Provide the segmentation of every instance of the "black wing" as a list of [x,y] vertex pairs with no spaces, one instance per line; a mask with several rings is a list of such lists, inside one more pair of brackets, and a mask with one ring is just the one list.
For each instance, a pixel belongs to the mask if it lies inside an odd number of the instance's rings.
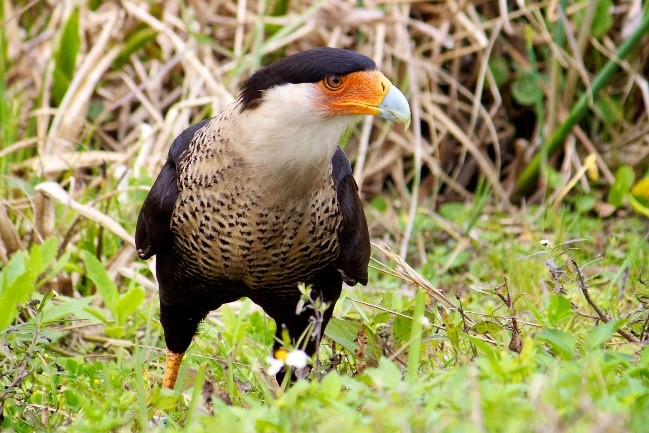
[[137,251],[140,258],[147,259],[154,255],[158,252],[161,245],[171,240],[172,234],[170,228],[171,217],[178,195],[176,165],[183,152],[188,148],[196,132],[204,126],[210,119],[206,119],[189,127],[174,140],[169,151],[168,158],[145,200],[141,208],[136,227],[135,240]]
[[358,188],[352,174],[352,170],[349,161],[341,148],[338,148],[332,160],[332,174],[336,189],[338,202],[342,215],[342,225],[338,233],[338,239],[340,250],[338,268],[344,281],[349,285],[353,285],[357,283],[366,284],[368,277],[368,265],[370,257],[370,245],[369,234],[365,215],[358,192]]

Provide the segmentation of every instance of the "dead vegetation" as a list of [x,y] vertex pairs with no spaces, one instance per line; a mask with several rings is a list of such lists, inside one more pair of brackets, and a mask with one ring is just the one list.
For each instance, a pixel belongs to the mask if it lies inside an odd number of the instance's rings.
[[[138,210],[175,137],[189,125],[211,116],[237,96],[240,84],[257,68],[291,53],[322,45],[348,48],[369,55],[410,100],[414,120],[408,131],[368,117],[346,138],[344,144],[365,198],[373,236],[373,270],[394,277],[364,291],[367,299],[356,299],[353,292],[343,301],[383,315],[368,321],[380,325],[375,336],[358,316],[339,321],[339,331],[352,329],[352,348],[340,349],[334,337],[330,369],[353,369],[357,375],[375,366],[374,351],[394,360],[424,392],[406,403],[419,413],[420,395],[449,397],[450,404],[430,403],[435,411],[446,406],[453,417],[469,418],[483,431],[485,423],[518,420],[530,430],[531,414],[541,414],[537,425],[567,432],[584,413],[592,431],[627,431],[628,418],[647,412],[637,387],[641,381],[625,356],[608,356],[603,368],[568,363],[569,369],[539,367],[531,351],[572,360],[609,344],[635,356],[648,339],[646,275],[646,221],[626,225],[609,218],[601,232],[546,227],[542,214],[561,214],[561,206],[576,208],[574,196],[588,196],[595,204],[585,211],[601,216],[629,214],[621,197],[633,184],[618,175],[620,166],[640,177],[649,169],[649,55],[647,5],[639,0],[558,1],[512,1],[288,0],[124,0],[0,1],[0,233],[0,378],[6,389],[0,393],[0,414],[42,418],[31,423],[56,429],[76,421],[84,432],[110,418],[113,403],[137,387],[154,389],[160,378],[139,375],[143,350],[147,360],[159,361],[162,346],[152,262],[137,261],[132,237]],[[206,381],[206,398],[255,408],[250,389],[253,373],[260,382],[269,380],[259,372],[261,334],[227,345],[215,344],[208,329],[191,356],[211,360],[217,378]],[[133,413],[139,413],[141,428],[162,403],[123,399],[123,424],[133,431]],[[458,410],[465,401],[465,383],[453,368],[438,380],[451,362],[470,368],[471,417]],[[477,353],[499,359],[498,379],[482,382],[485,369],[473,363]],[[467,201],[470,216],[458,221],[443,215],[440,203]],[[355,423],[337,415],[357,413],[359,404],[354,398],[346,411],[322,412],[334,428]],[[479,389],[496,389],[503,396],[484,418]],[[104,360],[100,377],[89,367],[76,383],[67,372],[88,367],[90,358]],[[383,289],[399,296],[398,309],[374,301]],[[562,245],[579,241],[588,258],[572,259]],[[629,408],[627,413],[606,412],[616,391]],[[106,275],[99,284],[90,276],[89,257],[99,263]],[[222,391],[226,378],[238,366],[246,367],[231,390]],[[421,326],[416,339],[394,331],[412,321]],[[225,314],[208,316],[206,327],[228,328]],[[454,277],[439,282],[427,279],[424,266],[434,261],[434,274]],[[60,400],[60,390],[75,392],[91,383],[75,402]],[[521,177],[536,162],[539,172],[521,189]],[[526,355],[509,362],[509,352],[491,350],[495,344]],[[32,293],[9,281],[11,271],[20,276]],[[18,407],[40,388],[43,400]],[[366,394],[384,404],[390,400],[373,388]],[[616,205],[605,194],[616,187],[622,189]],[[426,347],[426,369],[419,367],[420,343]],[[394,413],[395,406],[378,406],[375,416]],[[550,298],[551,305],[538,316],[530,312]],[[111,374],[114,389],[96,385]],[[487,271],[472,273],[476,257]],[[574,336],[565,324],[577,317]],[[586,109],[577,117],[574,109],[582,102]],[[551,239],[561,243],[539,252]],[[41,330],[57,338],[50,345]],[[311,425],[317,418],[300,413]],[[494,219],[477,220],[502,210]],[[599,82],[601,92],[588,93]],[[414,227],[424,219],[429,228]],[[559,145],[548,149],[553,136]]]
[[[82,219],[87,219],[118,235],[128,245],[137,205],[131,202],[120,223],[108,203],[131,189],[143,189],[160,168],[172,139],[192,123],[212,115],[237,96],[239,85],[252,71],[276,58],[315,46],[328,45],[354,49],[371,57],[411,98],[413,125],[406,131],[369,118],[361,123],[346,146],[355,163],[355,174],[367,199],[386,191],[398,199],[411,222],[419,203],[434,207],[436,202],[471,199],[480,176],[487,180],[499,208],[511,210],[518,177],[530,159],[542,152],[547,137],[563,122],[578,98],[619,45],[640,26],[642,14],[640,1],[610,4],[603,15],[596,2],[572,4],[561,10],[561,2],[515,2],[306,1],[302,2],[206,1],[199,0],[154,2],[129,0],[101,2],[4,2],[3,21],[6,47],[2,163],[2,259],[18,247],[66,230],[74,238],[74,229],[57,227],[54,205],[68,206]],[[616,166],[630,163],[638,173],[647,169],[649,87],[647,83],[649,50],[645,40],[628,58],[619,60],[619,68],[598,100],[593,100],[592,115],[573,129],[558,152],[546,156],[562,180],[589,190],[593,184],[611,184]],[[595,182],[588,180],[582,162],[592,153],[603,177]],[[398,236],[403,256],[410,239],[411,225]],[[540,199],[546,188],[533,189],[527,199]]]

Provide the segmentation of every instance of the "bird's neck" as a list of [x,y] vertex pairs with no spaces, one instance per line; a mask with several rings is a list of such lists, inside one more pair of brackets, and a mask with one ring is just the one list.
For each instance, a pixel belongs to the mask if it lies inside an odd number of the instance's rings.
[[311,190],[321,185],[330,173],[330,165],[340,137],[351,121],[347,119],[328,119],[315,123],[312,118],[306,119],[298,114],[260,109],[243,114],[240,118],[243,125],[250,125],[246,128],[240,127],[235,129],[243,132],[243,136],[234,140],[241,145],[241,153],[253,169],[258,179],[262,179],[270,191],[284,191],[287,196],[304,196]]

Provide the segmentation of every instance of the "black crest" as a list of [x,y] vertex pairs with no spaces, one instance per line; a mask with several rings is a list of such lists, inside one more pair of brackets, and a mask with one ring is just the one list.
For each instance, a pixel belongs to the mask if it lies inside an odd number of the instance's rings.
[[276,86],[291,83],[314,83],[323,79],[330,74],[343,75],[362,70],[376,70],[377,66],[373,60],[361,54],[348,50],[337,48],[319,47],[295,54],[280,60],[256,72],[243,84],[240,98],[242,110],[253,109],[260,104],[264,91]]

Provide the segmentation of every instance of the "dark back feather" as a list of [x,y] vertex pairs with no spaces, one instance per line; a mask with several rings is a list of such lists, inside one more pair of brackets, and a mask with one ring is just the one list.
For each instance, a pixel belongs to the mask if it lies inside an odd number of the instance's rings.
[[170,148],[168,158],[145,200],[140,211],[136,227],[135,240],[137,251],[140,258],[147,259],[156,254],[161,246],[171,240],[172,236],[170,228],[171,217],[178,195],[176,166],[183,153],[187,150],[196,132],[204,126],[211,119],[206,119],[191,126],[184,131],[175,139]]
[[358,188],[352,174],[351,166],[342,149],[338,148],[332,160],[332,174],[337,195],[338,202],[342,216],[342,224],[338,232],[339,252],[338,267],[342,274],[343,280],[349,285],[359,284],[367,285],[368,273],[368,267],[371,249],[368,228],[362,204],[359,197]]

